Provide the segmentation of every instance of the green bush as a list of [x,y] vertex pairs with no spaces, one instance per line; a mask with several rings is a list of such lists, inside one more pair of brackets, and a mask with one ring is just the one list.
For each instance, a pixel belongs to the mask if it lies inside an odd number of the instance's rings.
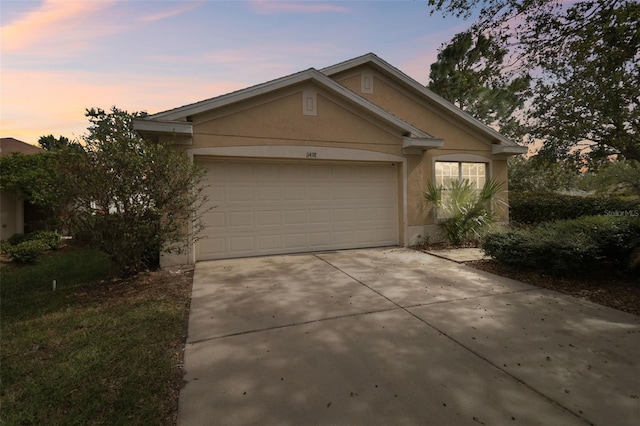
[[590,216],[577,219],[552,222],[539,225],[531,229],[512,230],[488,235],[483,242],[483,251],[500,262],[517,267],[524,267],[547,271],[557,275],[565,275],[590,271],[603,267],[611,266],[623,269],[638,268],[633,263],[640,244],[640,217]]
[[15,234],[6,240],[11,245],[17,245],[29,239],[28,234]]
[[55,250],[59,249],[62,243],[62,236],[58,233],[54,231],[37,231],[28,235],[28,240],[37,240],[41,241],[47,245],[48,249]]
[[33,263],[39,255],[48,250],[57,250],[62,245],[62,239],[61,235],[53,231],[39,231],[27,234],[17,234],[11,237],[6,241],[2,241],[0,247],[0,251],[7,254],[11,259],[23,263]]
[[7,247],[7,253],[12,260],[25,264],[32,263],[44,252],[49,249],[48,245],[44,241],[35,239],[36,240],[28,240],[15,245],[11,245]]
[[640,202],[625,200],[613,197],[583,197],[566,195],[554,193],[522,192],[509,194],[510,216],[511,221],[521,224],[537,224],[550,221],[574,219],[578,217],[600,215],[640,215]]
[[5,254],[7,254],[9,249],[11,246],[11,245],[8,241],[4,240],[1,240],[0,243],[0,253]]

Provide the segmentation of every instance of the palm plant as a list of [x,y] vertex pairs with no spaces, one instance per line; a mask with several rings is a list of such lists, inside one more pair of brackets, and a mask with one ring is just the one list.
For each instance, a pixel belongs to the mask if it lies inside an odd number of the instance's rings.
[[445,219],[439,223],[442,237],[453,244],[458,245],[473,238],[477,239],[481,236],[481,232],[495,221],[494,211],[497,203],[502,201],[496,200],[495,196],[502,191],[504,184],[499,181],[492,179],[486,181],[482,188],[478,190],[468,179],[450,181],[448,186],[436,186],[432,182],[428,183],[427,190],[424,194],[425,200],[436,209],[437,216]]

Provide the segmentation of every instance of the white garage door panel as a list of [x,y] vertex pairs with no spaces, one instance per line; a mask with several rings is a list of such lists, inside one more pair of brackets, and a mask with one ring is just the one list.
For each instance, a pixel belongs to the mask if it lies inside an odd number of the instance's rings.
[[197,243],[196,258],[200,260],[333,249],[394,245],[398,243],[397,166],[389,164],[327,164],[315,162],[290,164],[286,163],[255,163],[235,161],[196,160],[207,169],[209,206],[214,208],[204,215],[206,237]]

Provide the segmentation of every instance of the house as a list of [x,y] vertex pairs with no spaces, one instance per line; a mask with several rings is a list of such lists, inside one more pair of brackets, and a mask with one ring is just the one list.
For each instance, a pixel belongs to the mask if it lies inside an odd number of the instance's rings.
[[[210,209],[205,216],[205,235],[185,258],[163,258],[163,264],[227,258],[340,249],[415,244],[421,237],[437,235],[437,219],[424,208],[423,194],[428,181],[442,182],[451,178],[466,178],[480,185],[489,177],[507,182],[507,158],[527,150],[449,103],[374,54],[370,53],[320,70],[313,68],[221,96],[151,115],[133,124],[141,135],[159,140],[170,138],[206,170]],[[499,212],[501,220],[508,221],[508,209]]]
[[[16,234],[25,233],[25,222],[28,224],[30,216],[40,214],[39,209],[27,202],[21,199],[17,194],[9,192],[0,192],[0,240],[5,240]],[[44,152],[44,150],[40,148],[10,137],[6,138],[0,138],[0,157],[8,156],[14,153],[20,153],[28,155]]]

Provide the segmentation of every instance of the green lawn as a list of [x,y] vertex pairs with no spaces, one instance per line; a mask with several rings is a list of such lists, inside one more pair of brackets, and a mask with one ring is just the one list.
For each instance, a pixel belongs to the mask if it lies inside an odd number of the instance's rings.
[[[190,276],[161,272],[145,273],[124,281],[109,278],[112,265],[102,253],[84,248],[69,248],[44,255],[35,265],[19,266],[3,264],[0,270],[1,288],[1,399],[0,424],[92,424],[127,425],[174,424],[177,410],[177,398],[182,371],[181,362],[191,280]],[[57,291],[52,290],[53,279],[57,281]]]

